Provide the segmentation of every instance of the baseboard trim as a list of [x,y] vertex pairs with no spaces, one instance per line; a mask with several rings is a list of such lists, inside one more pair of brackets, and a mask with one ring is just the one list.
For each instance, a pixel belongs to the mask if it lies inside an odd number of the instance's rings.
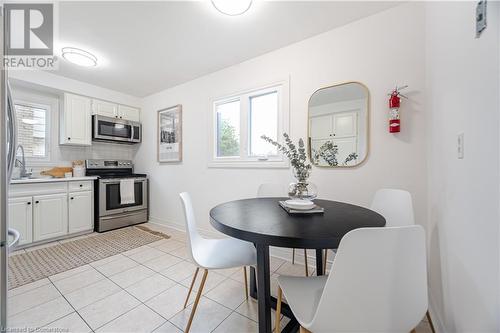
[[441,315],[438,313],[436,304],[432,295],[432,294],[430,287],[428,292],[429,294],[429,308],[428,310],[434,326],[436,333],[445,333],[447,332]]

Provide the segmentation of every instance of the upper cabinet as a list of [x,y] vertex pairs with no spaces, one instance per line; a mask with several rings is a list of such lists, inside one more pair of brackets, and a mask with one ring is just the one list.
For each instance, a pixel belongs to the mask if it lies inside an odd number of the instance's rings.
[[92,106],[93,114],[101,115],[103,116],[116,118],[118,114],[118,105],[116,104],[104,101],[93,99],[92,102]]
[[64,99],[63,108],[60,113],[61,120],[60,123],[60,144],[65,145],[78,145],[91,146],[91,99],[86,97],[67,93],[64,93]]
[[109,117],[139,122],[140,120],[140,110],[136,108],[131,107],[112,103],[100,100],[93,99],[92,104],[93,114]]
[[136,108],[126,106],[122,105],[118,105],[118,112],[119,118],[128,120],[133,121],[140,122],[140,110]]

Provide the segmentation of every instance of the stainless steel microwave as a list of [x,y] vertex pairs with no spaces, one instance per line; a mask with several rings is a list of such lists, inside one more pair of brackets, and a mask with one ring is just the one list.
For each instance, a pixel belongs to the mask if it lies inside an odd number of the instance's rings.
[[97,141],[123,143],[133,144],[141,142],[142,134],[142,128],[141,124],[137,122],[96,115],[92,115],[92,141]]

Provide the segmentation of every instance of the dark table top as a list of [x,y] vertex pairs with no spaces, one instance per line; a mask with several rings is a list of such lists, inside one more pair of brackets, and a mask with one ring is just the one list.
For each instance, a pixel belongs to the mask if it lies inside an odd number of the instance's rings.
[[234,201],[221,204],[211,209],[210,214],[211,224],[219,231],[232,237],[255,243],[281,247],[306,248],[310,249],[337,248],[342,237],[351,230],[364,227],[384,227],[386,222],[383,216],[367,208],[340,202],[317,199],[313,201],[326,210],[323,214],[289,214],[279,206],[278,201],[289,198],[254,198]]

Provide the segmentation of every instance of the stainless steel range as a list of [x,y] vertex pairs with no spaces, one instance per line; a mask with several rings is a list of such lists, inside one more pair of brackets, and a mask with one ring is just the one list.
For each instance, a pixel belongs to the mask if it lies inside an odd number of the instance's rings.
[[[129,160],[93,160],[86,160],[86,174],[89,176],[98,176],[94,188],[96,189],[95,198],[95,231],[101,232],[132,225],[147,222],[148,218],[148,179],[146,174],[133,174],[133,163]],[[130,194],[127,201],[123,200],[121,187],[124,186],[125,179],[133,181],[133,191],[130,187]]]

